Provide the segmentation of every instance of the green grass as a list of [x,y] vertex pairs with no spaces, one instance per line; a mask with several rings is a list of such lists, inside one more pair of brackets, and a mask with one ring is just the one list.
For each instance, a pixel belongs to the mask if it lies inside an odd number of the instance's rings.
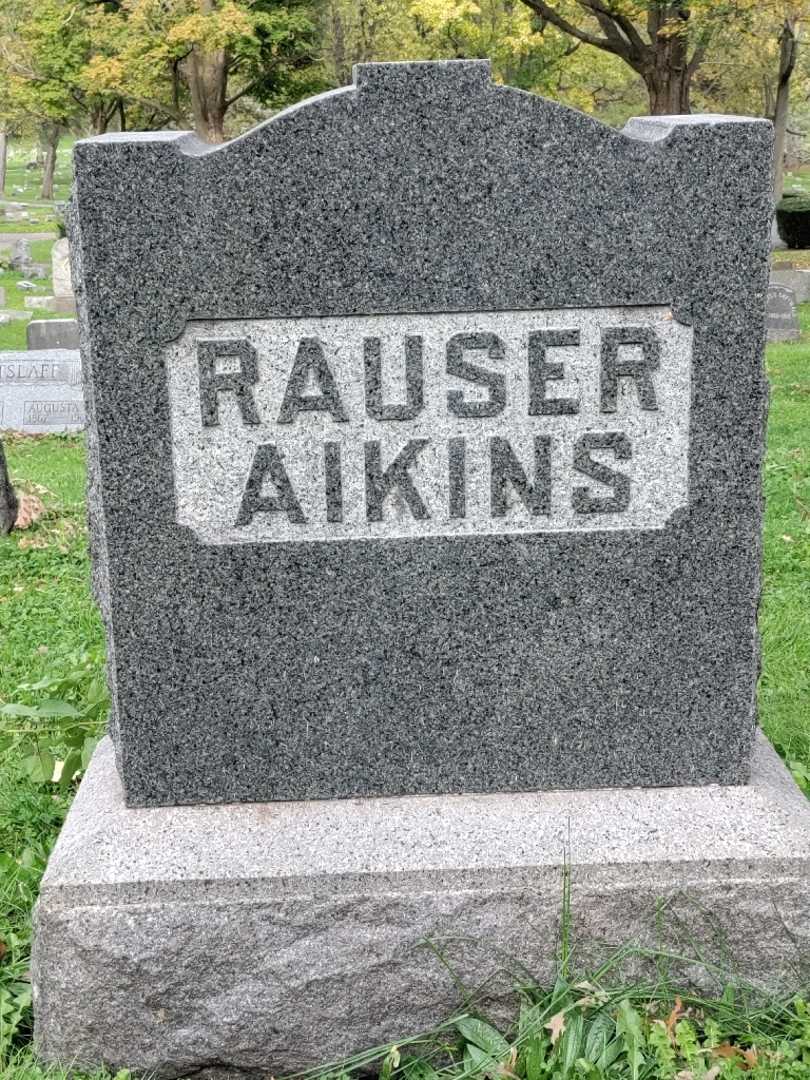
[[759,695],[761,722],[767,734],[786,757],[810,767],[810,560],[810,347],[810,305],[800,306],[803,341],[769,346],[768,365],[771,393],[765,473],[766,505],[764,540],[764,584],[760,616],[763,651],[763,667]]
[[[12,140],[9,145],[5,191],[5,200],[30,204],[32,212],[39,216],[43,216],[39,209],[49,205],[40,201],[42,174],[41,169],[27,169],[27,164],[36,160],[34,141],[28,140]],[[54,180],[54,200],[62,203],[68,198],[72,177],[72,166],[71,155],[75,138],[66,135],[61,139],[57,155],[57,164]]]
[[[16,485],[41,499],[47,512],[32,529],[0,540],[0,702],[19,702],[36,715],[6,719],[6,745],[0,744],[0,853],[0,938],[6,953],[0,960],[0,1073],[4,1080],[66,1080],[66,1073],[39,1071],[31,1055],[27,972],[31,908],[49,850],[65,813],[73,786],[47,782],[54,758],[38,756],[29,725],[41,727],[47,752],[64,761],[77,743],[72,731],[40,704],[44,696],[65,700],[86,719],[79,737],[96,732],[103,634],[89,591],[89,572],[83,502],[84,446],[81,437],[30,437],[10,439],[6,449]],[[677,1013],[677,984],[662,976],[652,984],[627,979],[616,988],[617,959],[612,968],[588,974],[589,987],[574,987],[575,977],[562,978],[555,988],[522,987],[523,1006],[512,1027],[499,1032],[461,1021],[398,1049],[378,1048],[329,1073],[332,1080],[370,1069],[386,1080],[513,1080],[654,1080],[748,1077],[752,1080],[810,1080],[810,1023],[805,1005],[793,999],[757,1003],[737,990],[716,1001],[701,1001],[682,995],[683,1009]],[[810,307],[801,309],[802,341],[768,348],[768,369],[772,389],[765,474],[766,502],[763,591],[760,620],[764,664],[759,693],[761,723],[810,794],[810,373]],[[565,1030],[553,1047],[548,1024],[562,1013]],[[617,1055],[610,1067],[599,1065],[598,1040]],[[45,690],[20,689],[20,683],[51,679]]]

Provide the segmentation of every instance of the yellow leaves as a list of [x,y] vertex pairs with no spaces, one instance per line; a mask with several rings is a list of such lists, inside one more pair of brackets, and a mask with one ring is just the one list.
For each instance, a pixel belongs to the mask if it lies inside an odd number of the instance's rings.
[[197,12],[188,16],[171,27],[166,36],[167,42],[171,45],[181,44],[186,47],[195,47],[207,52],[225,49],[234,44],[239,39],[251,36],[254,30],[254,24],[247,11],[241,9],[234,3],[226,3],[210,13]]

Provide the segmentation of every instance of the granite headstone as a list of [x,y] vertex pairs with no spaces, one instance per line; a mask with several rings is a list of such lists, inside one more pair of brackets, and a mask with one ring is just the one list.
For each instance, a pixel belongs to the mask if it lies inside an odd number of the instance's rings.
[[85,417],[79,352],[67,349],[49,349],[35,352],[0,352],[0,430],[12,430],[33,433],[48,433],[79,430],[84,426]]
[[10,479],[3,445],[0,439],[0,536],[8,534],[15,524],[18,508],[18,500]]
[[766,313],[767,341],[772,342],[797,341],[801,335],[796,308],[796,298],[792,289],[784,285],[771,283],[768,289]]
[[[94,138],[78,143],[71,243],[78,255],[96,499],[93,517],[112,651],[113,734],[129,804],[746,781],[755,719],[761,462],[765,408],[762,309],[768,274],[768,122],[723,116],[635,119],[620,133],[550,102],[491,84],[486,62],[360,67],[356,86],[314,100],[216,151],[200,152],[191,136],[171,132]],[[723,196],[732,164],[744,210]]]
[[803,269],[790,266],[782,269],[782,264],[778,264],[771,269],[770,284],[787,287],[793,291],[796,303],[803,303],[810,302],[810,269]]
[[26,326],[27,347],[29,351],[60,349],[78,350],[79,346],[78,325],[75,319],[32,319]]
[[53,292],[55,297],[73,297],[70,262],[69,242],[66,237],[62,237],[54,243],[51,253],[51,272]]
[[[770,745],[754,736],[765,388],[762,360],[771,212],[771,124],[728,116],[645,117],[617,132],[561,106],[491,82],[487,62],[359,66],[354,85],[288,110],[233,143],[213,149],[184,133],[114,134],[77,143],[70,238],[85,371],[95,587],[106,626],[113,713],[41,884],[32,972],[38,1049],[47,1061],[127,1068],[162,1077],[288,1074],[432,1026],[458,1007],[455,982],[422,944],[426,937],[480,942],[480,951],[452,956],[461,982],[480,985],[483,956],[512,956],[543,978],[553,976],[562,876],[568,874],[577,956],[597,962],[602,942],[636,941],[682,953],[685,939],[708,951],[719,933],[737,973],[779,981],[810,944],[810,808]],[[702,968],[687,964],[683,978],[706,989]]]

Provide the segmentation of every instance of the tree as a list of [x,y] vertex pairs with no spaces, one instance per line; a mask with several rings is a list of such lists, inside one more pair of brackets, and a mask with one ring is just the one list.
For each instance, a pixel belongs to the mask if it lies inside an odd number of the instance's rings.
[[164,112],[178,123],[187,99],[198,136],[211,142],[224,141],[226,115],[246,95],[274,108],[326,86],[316,67],[317,31],[306,0],[131,0],[99,15],[97,28],[107,45],[88,65],[87,78],[116,92],[123,100]]
[[618,57],[642,78],[648,93],[650,113],[658,115],[689,112],[691,83],[705,56],[713,36],[731,23],[749,18],[757,0],[632,0],[523,0],[538,16],[575,40]]
[[779,60],[774,115],[774,197],[777,202],[782,196],[784,181],[784,160],[787,129],[791,79],[796,65],[798,50],[797,21],[795,17],[787,16],[784,21],[779,34]]

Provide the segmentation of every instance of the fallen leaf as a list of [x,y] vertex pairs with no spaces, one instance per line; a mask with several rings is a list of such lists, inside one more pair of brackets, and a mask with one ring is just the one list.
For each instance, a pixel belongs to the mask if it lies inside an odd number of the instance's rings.
[[0,961],[4,957],[7,951],[7,946],[4,941],[0,940]]
[[758,1063],[758,1053],[755,1046],[741,1052],[746,1062],[747,1069],[755,1069]]
[[717,1077],[719,1077],[721,1071],[719,1066],[712,1066],[704,1075],[703,1080],[717,1080]]
[[674,1044],[675,1040],[675,1036],[674,1032],[677,1021],[684,1016],[684,1013],[681,996],[676,996],[674,1005],[665,1023],[665,1026],[670,1042]]
[[793,543],[794,539],[791,535],[787,534],[783,534],[782,537],[783,541],[787,542],[788,543]]
[[543,1026],[551,1032],[551,1042],[554,1046],[565,1030],[565,1012],[562,1011],[551,1018],[552,1019]]
[[37,520],[41,517],[45,510],[45,507],[41,500],[36,495],[28,494],[22,494],[19,499],[19,504],[17,516],[15,524],[15,529],[27,529]]
[[711,1049],[712,1056],[728,1059],[738,1058],[742,1053],[739,1047],[737,1047],[727,1042],[725,1042]]

